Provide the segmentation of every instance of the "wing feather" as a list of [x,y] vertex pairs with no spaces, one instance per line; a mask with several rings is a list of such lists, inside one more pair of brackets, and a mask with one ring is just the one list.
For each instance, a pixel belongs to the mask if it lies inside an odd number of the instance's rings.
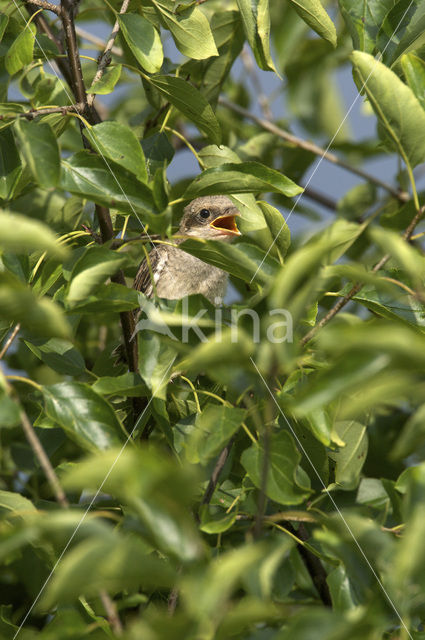
[[160,275],[166,264],[167,260],[167,251],[163,244],[151,250],[147,259],[145,258],[141,263],[133,283],[133,288],[144,293],[147,297],[151,297],[153,294],[154,288],[153,284],[156,285],[159,279]]

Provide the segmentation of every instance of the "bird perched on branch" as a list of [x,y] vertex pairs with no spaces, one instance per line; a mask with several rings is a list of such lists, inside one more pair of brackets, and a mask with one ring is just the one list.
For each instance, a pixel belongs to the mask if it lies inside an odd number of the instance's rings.
[[227,196],[204,196],[193,200],[184,210],[177,237],[173,240],[174,244],[161,244],[152,249],[149,254],[149,262],[145,259],[141,264],[134,280],[133,288],[142,292],[150,298],[156,289],[157,297],[169,299],[179,299],[190,294],[202,294],[211,302],[215,304],[224,297],[228,277],[227,273],[185,252],[176,245],[191,237],[218,240],[228,242],[240,234],[234,219],[241,214]]

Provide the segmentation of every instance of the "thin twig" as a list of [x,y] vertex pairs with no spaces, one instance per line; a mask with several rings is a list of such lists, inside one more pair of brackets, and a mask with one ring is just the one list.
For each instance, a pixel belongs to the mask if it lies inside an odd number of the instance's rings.
[[20,323],[17,323],[13,330],[2,349],[0,352],[0,360],[2,359],[13,342],[20,329]]
[[[98,47],[103,50],[104,46],[104,41],[100,38],[94,35],[82,28],[76,25],[76,32],[79,37],[89,42],[90,42]],[[110,52],[115,55],[120,57],[124,54],[121,48],[113,46]]]
[[40,116],[52,114],[59,114],[66,115],[71,112],[81,112],[84,108],[84,104],[77,103],[72,105],[53,107],[36,109],[32,109],[26,112],[5,114],[0,114],[0,121],[3,120],[19,118],[25,118],[29,120],[32,120]]
[[112,629],[117,636],[121,636],[123,631],[122,624],[118,614],[117,608],[115,603],[106,591],[102,589],[99,593],[99,595],[106,613],[107,617]]
[[254,122],[264,129],[300,148],[302,148],[326,160],[343,168],[384,189],[401,202],[405,202],[409,200],[409,196],[406,192],[397,190],[388,184],[360,169],[347,163],[336,155],[313,143],[302,139],[282,129],[268,120],[259,117],[249,111],[238,105],[230,102],[220,96],[219,103],[225,107]]
[[81,66],[74,21],[74,9],[73,0],[61,0],[61,18],[64,31],[69,64],[72,78],[72,88],[77,102],[83,104],[86,109],[87,103],[87,96]]
[[[104,50],[102,54],[99,59],[98,66],[97,70],[92,83],[93,84],[99,81],[102,77],[106,67],[110,63],[111,57],[111,52],[113,48],[114,43],[119,31],[120,27],[118,19],[117,19],[113,27],[111,34]],[[124,0],[120,9],[119,13],[124,14],[127,10],[130,0]],[[88,101],[89,105],[93,104],[96,94],[90,94],[88,97]]]
[[232,447],[234,440],[234,436],[231,439],[221,452],[218,458],[217,462],[211,475],[209,483],[202,500],[201,505],[209,504],[216,487],[218,481]]
[[[345,296],[340,299],[328,312],[320,321],[317,325],[310,330],[300,341],[303,345],[310,341],[322,327],[326,325],[363,287],[363,283],[356,283]],[[417,212],[402,236],[406,241],[410,240],[416,226],[425,212],[425,207],[421,207]],[[372,267],[372,272],[375,273],[381,269],[388,261],[391,257],[390,254],[386,254]]]
[[332,199],[328,196],[318,191],[310,186],[304,187],[304,191],[303,195],[308,198],[317,202],[332,211],[336,211],[337,207],[337,203]]
[[46,0],[29,0],[27,3],[38,7],[43,9],[48,10],[54,13],[58,16],[60,16],[61,12],[61,7],[52,3],[51,3]]
[[62,508],[69,508],[69,503],[59,482],[58,478],[42,445],[27,415],[22,408],[20,412],[20,417],[24,432],[35,455],[40,464],[57,501]]

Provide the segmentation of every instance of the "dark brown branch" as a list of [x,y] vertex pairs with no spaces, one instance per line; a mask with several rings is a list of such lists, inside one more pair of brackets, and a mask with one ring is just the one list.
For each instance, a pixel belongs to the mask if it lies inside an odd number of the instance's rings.
[[[313,329],[310,330],[300,341],[303,345],[310,341],[322,327],[326,325],[334,316],[338,314],[341,309],[365,286],[361,283],[356,283],[345,296],[340,299],[328,312]],[[425,212],[425,207],[421,207],[417,212],[402,236],[407,241],[409,241],[416,226]],[[391,256],[387,253],[376,263],[372,269],[374,273],[380,270],[387,263]]]
[[310,186],[304,186],[304,196],[314,201],[318,202],[318,203],[332,211],[336,211],[337,207],[337,203],[332,199],[326,195],[318,191]]
[[[327,582],[327,575],[322,563],[321,560],[302,544],[298,544],[297,548],[303,560],[309,574],[315,586],[324,605],[330,607],[332,606],[332,602],[329,589]],[[297,530],[294,529],[291,524],[287,523],[285,527],[288,531],[300,539],[304,542],[308,541],[309,535],[304,525],[301,522]]]
[[72,88],[77,102],[84,104],[86,112],[87,102],[87,96],[81,66],[74,21],[74,4],[72,0],[61,0],[61,15],[62,23],[65,35],[65,39],[72,80]]
[[[113,48],[115,40],[118,34],[120,28],[118,18],[113,27],[110,37],[102,54],[99,59],[98,67],[92,83],[93,84],[101,79],[105,70],[111,59],[111,52]],[[127,10],[130,0],[124,0],[120,9],[119,13],[124,14]],[[93,104],[94,99],[96,94],[89,94],[88,101],[89,105]]]
[[271,132],[278,137],[296,146],[312,153],[355,174],[368,181],[371,182],[384,189],[400,201],[404,202],[408,201],[409,196],[406,192],[397,190],[388,184],[358,168],[347,163],[336,155],[313,143],[302,139],[282,129],[273,123],[263,118],[258,117],[249,111],[238,105],[230,102],[223,98],[219,98],[219,103],[225,107],[254,122],[264,129]]
[[21,118],[25,118],[29,120],[32,120],[40,116],[52,114],[59,114],[66,115],[71,112],[81,112],[85,105],[77,103],[72,105],[53,107],[36,109],[32,109],[28,111],[20,113],[6,114],[0,114],[0,121],[10,119]]
[[226,446],[221,452],[219,456],[216,464],[212,473],[209,483],[202,500],[200,505],[205,505],[209,503],[215,490],[220,475],[223,469],[226,462],[234,441],[234,437],[233,436]]

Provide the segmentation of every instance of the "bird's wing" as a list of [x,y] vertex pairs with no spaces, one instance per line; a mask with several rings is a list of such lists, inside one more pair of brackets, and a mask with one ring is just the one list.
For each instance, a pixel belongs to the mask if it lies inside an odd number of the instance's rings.
[[148,259],[145,258],[141,263],[133,283],[133,288],[144,293],[148,297],[152,297],[154,289],[153,284],[156,285],[167,262],[168,254],[165,245],[161,245],[151,250],[148,256]]

